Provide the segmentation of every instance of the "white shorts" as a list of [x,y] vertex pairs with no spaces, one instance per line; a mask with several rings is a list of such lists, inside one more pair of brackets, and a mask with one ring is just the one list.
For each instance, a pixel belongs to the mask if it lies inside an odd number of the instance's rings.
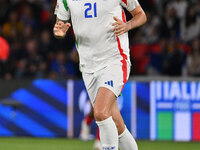
[[120,95],[123,88],[129,77],[130,71],[130,64],[126,62],[125,64],[112,64],[94,73],[84,73],[82,74],[85,85],[90,99],[93,106],[94,106],[95,101],[97,93],[100,87],[104,87],[112,91],[116,96],[117,97]]

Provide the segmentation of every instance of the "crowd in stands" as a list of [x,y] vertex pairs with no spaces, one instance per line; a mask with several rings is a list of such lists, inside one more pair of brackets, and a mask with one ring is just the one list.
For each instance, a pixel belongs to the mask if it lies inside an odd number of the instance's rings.
[[[52,31],[55,21],[54,9],[56,4],[56,0],[0,0],[0,78],[9,80],[14,78],[18,79],[23,78],[50,78],[54,79],[77,78],[81,77],[79,70],[78,60],[79,58],[76,50],[73,29],[69,31],[64,39],[60,40],[55,39]],[[145,75],[190,76],[200,76],[200,0],[139,0],[147,15],[148,21],[144,26],[129,32],[130,44],[130,50],[132,65],[131,75]],[[130,14],[126,12],[127,16],[127,20],[131,18]]]

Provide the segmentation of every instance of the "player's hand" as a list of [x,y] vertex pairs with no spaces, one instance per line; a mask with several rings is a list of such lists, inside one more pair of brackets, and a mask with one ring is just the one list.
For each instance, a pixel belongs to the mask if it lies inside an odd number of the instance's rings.
[[115,27],[114,28],[113,30],[116,36],[119,36],[129,31],[130,29],[130,24],[124,22],[118,18],[117,17],[113,17],[113,18],[116,22],[111,25]]
[[67,31],[68,31],[69,27],[71,27],[71,24],[69,23],[65,23],[61,21],[60,21],[54,25],[54,29],[53,29],[55,37],[60,38],[61,38],[65,36]]

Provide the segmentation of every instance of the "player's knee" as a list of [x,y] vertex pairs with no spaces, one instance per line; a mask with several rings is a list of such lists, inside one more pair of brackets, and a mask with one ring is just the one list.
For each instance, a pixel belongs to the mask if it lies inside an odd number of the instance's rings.
[[99,110],[95,111],[94,112],[94,116],[96,121],[102,121],[110,117],[111,115],[107,112]]

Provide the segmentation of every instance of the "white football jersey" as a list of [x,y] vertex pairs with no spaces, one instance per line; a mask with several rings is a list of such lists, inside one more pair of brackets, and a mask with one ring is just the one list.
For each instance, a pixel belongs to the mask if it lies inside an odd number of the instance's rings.
[[60,20],[68,20],[71,18],[76,40],[78,53],[80,58],[80,71],[88,73],[92,73],[101,69],[107,66],[112,63],[113,64],[119,64],[119,62],[124,63],[128,61],[129,63],[129,51],[128,32],[118,37],[115,36],[112,24],[116,21],[112,18],[115,16],[124,21],[125,21],[125,15],[122,6],[129,11],[134,10],[139,4],[137,0],[57,0],[57,4],[56,8],[55,13]]

